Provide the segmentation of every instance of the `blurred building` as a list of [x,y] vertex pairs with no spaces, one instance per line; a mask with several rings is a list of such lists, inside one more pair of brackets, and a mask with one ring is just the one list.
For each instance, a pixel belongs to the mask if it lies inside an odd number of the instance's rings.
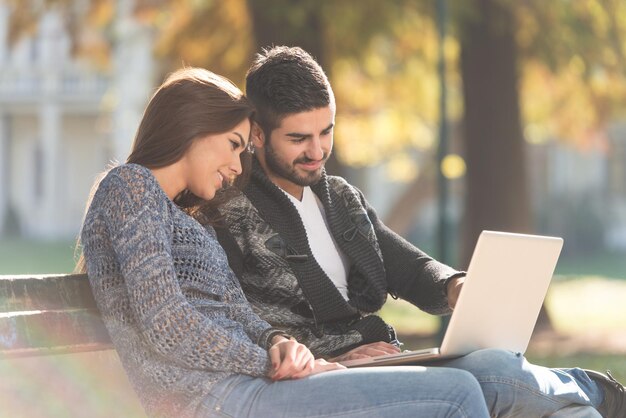
[[51,10],[42,15],[34,34],[22,36],[10,44],[8,38],[10,8],[0,2],[0,235],[12,233],[31,238],[54,239],[75,237],[80,227],[87,197],[96,175],[104,169],[111,160],[123,160],[127,154],[137,125],[153,84],[152,75],[151,39],[149,31],[134,23],[130,17],[130,9],[121,7],[114,26],[112,64],[109,70],[97,69],[73,56],[70,50],[71,40],[61,13]]
[[614,126],[609,132],[609,143],[607,167],[607,215],[610,226],[607,230],[606,236],[607,244],[612,248],[626,250],[626,123],[621,123]]
[[572,146],[565,141],[552,140],[544,144],[528,145],[529,176],[537,226],[541,232],[565,237],[564,252],[577,253],[591,253],[605,250],[620,251],[626,250],[626,123],[612,123],[606,132],[590,139],[583,147]]
[[[564,254],[573,256],[611,251],[626,251],[626,122],[614,122],[605,132],[590,140],[583,146],[576,146],[563,140],[552,139],[537,143],[526,143],[528,175],[535,228],[537,233],[561,236],[565,239]],[[384,164],[373,168],[359,170],[352,182],[364,191],[369,201],[377,210],[380,216],[390,222],[389,213],[396,200],[407,190],[407,185],[391,182],[386,174]],[[433,178],[430,185],[420,190],[421,196],[415,202],[415,216],[411,230],[401,232],[421,246],[434,245],[437,236],[438,214],[436,188]],[[451,181],[448,217],[456,234],[460,233],[464,196],[463,179]],[[428,165],[423,155],[413,155],[424,166]],[[456,137],[456,145],[459,150],[462,138]]]

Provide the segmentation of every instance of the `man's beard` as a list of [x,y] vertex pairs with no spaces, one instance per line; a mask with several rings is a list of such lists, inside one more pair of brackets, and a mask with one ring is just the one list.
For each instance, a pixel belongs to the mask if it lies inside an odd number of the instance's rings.
[[[304,187],[313,185],[319,182],[321,178],[323,170],[307,172],[303,175],[300,175],[296,170],[296,164],[301,163],[305,163],[314,161],[304,156],[298,158],[291,164],[281,159],[276,153],[268,141],[263,148],[266,164],[271,173],[277,176],[285,179],[293,183]],[[325,162],[330,154],[324,153],[322,160]]]

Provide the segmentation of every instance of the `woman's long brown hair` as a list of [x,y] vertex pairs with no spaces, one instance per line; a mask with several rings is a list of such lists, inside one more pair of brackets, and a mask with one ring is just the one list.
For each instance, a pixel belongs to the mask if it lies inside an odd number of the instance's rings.
[[[246,119],[250,119],[254,110],[251,104],[239,89],[230,80],[206,70],[198,68],[184,68],[171,74],[156,91],[148,103],[137,131],[127,162],[141,165],[151,169],[168,166],[180,160],[196,138],[227,132]],[[218,213],[217,208],[236,192],[236,188],[230,187],[219,191],[213,200],[205,201],[186,190],[174,198],[175,203],[204,224],[216,223]],[[234,186],[241,186],[249,175],[250,153],[246,151],[241,154],[242,173],[235,182]],[[75,271],[85,273],[86,267],[78,239],[76,251],[81,253]],[[87,205],[88,210],[91,200],[103,175],[101,175],[92,188]]]

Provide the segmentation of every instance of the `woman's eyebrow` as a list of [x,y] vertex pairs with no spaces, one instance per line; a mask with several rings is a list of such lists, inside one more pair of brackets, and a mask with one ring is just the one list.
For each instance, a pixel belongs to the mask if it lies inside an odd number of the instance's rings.
[[235,135],[239,137],[240,146],[243,148],[247,147],[246,146],[246,144],[242,136],[242,135],[237,132],[233,132]]

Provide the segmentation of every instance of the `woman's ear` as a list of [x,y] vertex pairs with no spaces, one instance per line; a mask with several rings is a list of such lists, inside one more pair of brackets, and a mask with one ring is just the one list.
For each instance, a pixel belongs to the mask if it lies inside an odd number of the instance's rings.
[[264,146],[265,140],[265,136],[263,131],[259,125],[255,122],[253,122],[251,128],[251,140],[255,148],[261,148]]

